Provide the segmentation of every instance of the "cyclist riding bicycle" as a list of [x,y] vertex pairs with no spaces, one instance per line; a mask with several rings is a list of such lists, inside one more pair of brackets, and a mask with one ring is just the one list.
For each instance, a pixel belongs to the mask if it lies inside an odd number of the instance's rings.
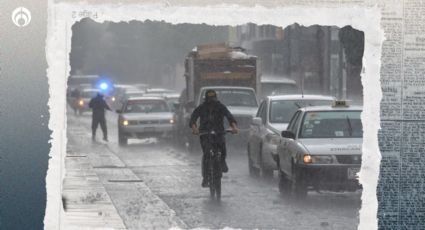
[[[213,131],[218,134],[219,145],[220,151],[222,154],[222,168],[221,166],[223,172],[228,172],[228,168],[225,160],[226,156],[226,149],[224,133],[225,132],[223,123],[224,121],[224,117],[226,117],[230,125],[231,129],[234,134],[238,133],[237,123],[233,116],[227,108],[227,107],[218,101],[216,92],[213,90],[207,90],[205,94],[205,99],[203,103],[196,108],[191,115],[190,123],[189,124],[193,134],[197,135],[201,132],[209,132]],[[200,137],[200,141],[202,148],[203,152],[202,163],[202,187],[208,187],[208,183],[206,179],[207,170],[206,167],[207,159],[206,154],[208,154],[206,148],[208,144],[208,139],[205,135]],[[199,130],[196,123],[199,117],[200,119],[200,125]]]

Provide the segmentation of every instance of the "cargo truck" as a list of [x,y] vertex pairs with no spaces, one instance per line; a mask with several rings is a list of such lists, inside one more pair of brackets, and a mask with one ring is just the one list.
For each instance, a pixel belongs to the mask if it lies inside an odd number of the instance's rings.
[[[195,146],[199,145],[199,141],[197,137],[192,135],[188,123],[192,112],[194,108],[203,102],[204,92],[208,89],[212,89],[216,90],[218,98],[221,102],[227,106],[230,111],[235,117],[241,131],[239,135],[235,136],[229,136],[230,142],[243,142],[246,138],[250,123],[258,108],[258,102],[257,95],[260,88],[260,77],[257,57],[246,54],[242,48],[238,47],[230,47],[224,44],[211,44],[196,46],[187,56],[185,62],[185,74],[186,86],[181,95],[179,101],[179,106],[176,111],[175,116],[176,123],[175,128],[175,132],[179,143],[185,143],[189,150],[193,151]],[[225,125],[228,125],[226,120]]]

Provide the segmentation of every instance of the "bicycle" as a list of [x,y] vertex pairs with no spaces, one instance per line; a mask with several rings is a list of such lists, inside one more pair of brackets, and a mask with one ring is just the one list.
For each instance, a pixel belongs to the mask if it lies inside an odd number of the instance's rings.
[[231,133],[231,130],[227,130],[221,133],[216,133],[215,131],[199,133],[199,136],[208,135],[208,145],[206,146],[207,150],[206,153],[210,153],[206,155],[207,159],[207,165],[206,163],[207,171],[207,179],[209,186],[211,199],[216,198],[219,202],[221,199],[221,186],[222,170],[221,166],[222,158],[222,154],[219,150],[219,145],[220,143],[218,139],[218,135],[222,134]]

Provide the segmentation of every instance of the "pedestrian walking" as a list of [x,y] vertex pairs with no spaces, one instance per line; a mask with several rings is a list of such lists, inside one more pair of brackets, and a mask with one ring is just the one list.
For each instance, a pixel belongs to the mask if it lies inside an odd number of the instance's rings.
[[105,115],[105,109],[110,110],[111,110],[104,99],[103,100],[103,95],[99,92],[95,97],[90,100],[89,104],[89,108],[93,109],[92,110],[92,139],[94,142],[96,135],[96,131],[99,123],[103,133],[103,139],[104,141],[108,141],[107,134],[107,129]]

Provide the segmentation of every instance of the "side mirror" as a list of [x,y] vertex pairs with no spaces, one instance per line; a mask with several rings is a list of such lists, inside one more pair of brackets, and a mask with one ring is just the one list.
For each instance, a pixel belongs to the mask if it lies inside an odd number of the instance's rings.
[[262,121],[261,117],[254,117],[252,120],[252,124],[256,126],[261,126],[262,125]]
[[123,112],[121,111],[123,110],[119,109],[115,111],[119,114]]
[[283,132],[282,130],[281,136],[284,138],[295,139],[295,134],[290,131],[284,130]]

